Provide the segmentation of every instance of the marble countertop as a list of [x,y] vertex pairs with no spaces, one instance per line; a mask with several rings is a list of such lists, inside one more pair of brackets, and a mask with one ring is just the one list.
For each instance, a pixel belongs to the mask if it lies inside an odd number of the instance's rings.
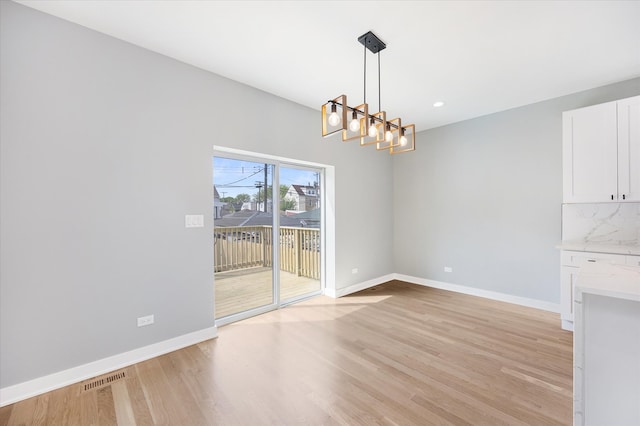
[[635,301],[640,301],[640,266],[617,265],[613,265],[606,263],[586,263],[580,270],[576,284],[576,289],[583,293],[586,293],[623,299]]
[[635,255],[640,256],[640,242],[634,243],[619,244],[611,243],[599,243],[579,241],[563,241],[555,247],[562,250],[581,251],[586,252],[603,253],[629,255]]

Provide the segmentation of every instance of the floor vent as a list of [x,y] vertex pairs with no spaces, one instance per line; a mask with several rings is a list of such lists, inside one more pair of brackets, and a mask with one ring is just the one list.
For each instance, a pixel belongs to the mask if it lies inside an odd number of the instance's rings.
[[118,371],[120,372],[111,373],[107,375],[92,379],[82,384],[82,391],[85,392],[93,390],[110,385],[111,384],[116,381],[126,378],[125,371]]

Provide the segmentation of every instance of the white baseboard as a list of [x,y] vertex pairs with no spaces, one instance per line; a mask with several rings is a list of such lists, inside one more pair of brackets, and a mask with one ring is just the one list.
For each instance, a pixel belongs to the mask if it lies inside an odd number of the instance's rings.
[[390,274],[380,277],[356,284],[344,288],[336,289],[325,289],[325,295],[333,298],[337,298],[353,293],[384,283],[390,281],[394,279],[396,274]]
[[216,326],[190,333],[130,351],[92,362],[28,381],[0,389],[0,407],[7,405],[94,377],[186,347],[195,344],[217,337],[217,328]]
[[481,297],[493,300],[501,301],[557,313],[561,312],[559,304],[502,293],[465,286],[410,276],[396,273],[392,273],[360,283],[343,288],[337,289],[325,289],[325,295],[333,298],[337,298],[359,291],[393,280],[398,280],[420,285]]
[[560,304],[528,298],[471,287],[426,279],[400,274],[392,274],[394,279],[420,285],[481,297],[493,300],[506,302],[556,313],[560,312]]

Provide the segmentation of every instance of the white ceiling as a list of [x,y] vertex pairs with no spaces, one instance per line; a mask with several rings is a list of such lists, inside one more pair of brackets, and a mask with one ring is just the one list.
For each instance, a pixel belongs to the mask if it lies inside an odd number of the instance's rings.
[[[363,101],[363,47],[356,39],[370,29],[388,45],[381,53],[382,107],[390,117],[401,116],[404,123],[415,123],[418,131],[640,76],[640,1],[262,1],[25,1],[18,2],[318,110],[325,101],[345,93],[352,107]],[[375,55],[368,53],[368,103],[377,111],[377,75]],[[436,100],[444,100],[447,106],[435,109],[431,106]]]

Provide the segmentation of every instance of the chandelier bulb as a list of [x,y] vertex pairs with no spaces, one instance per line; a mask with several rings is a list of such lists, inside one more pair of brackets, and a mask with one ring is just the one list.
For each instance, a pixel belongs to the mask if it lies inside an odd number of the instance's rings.
[[370,120],[370,124],[368,130],[368,136],[373,138],[377,138],[378,132],[377,133],[377,128],[375,124],[375,120],[373,116],[372,116]]
[[408,142],[408,141],[405,135],[405,128],[401,129],[401,136],[399,141],[401,146],[406,146]]
[[354,110],[352,113],[352,119],[349,125],[350,130],[354,132],[356,132],[360,130],[360,123],[358,119],[357,114]]
[[388,123],[386,127],[385,137],[385,141],[388,142],[392,142],[393,140],[393,135],[390,129],[390,125]]
[[339,115],[335,112],[333,112],[329,117],[328,121],[330,125],[335,127],[336,126],[340,123],[340,119]]
[[335,104],[332,104],[331,109],[331,113],[328,119],[329,126],[330,125],[336,127],[340,122],[340,116],[336,113],[337,109]]

